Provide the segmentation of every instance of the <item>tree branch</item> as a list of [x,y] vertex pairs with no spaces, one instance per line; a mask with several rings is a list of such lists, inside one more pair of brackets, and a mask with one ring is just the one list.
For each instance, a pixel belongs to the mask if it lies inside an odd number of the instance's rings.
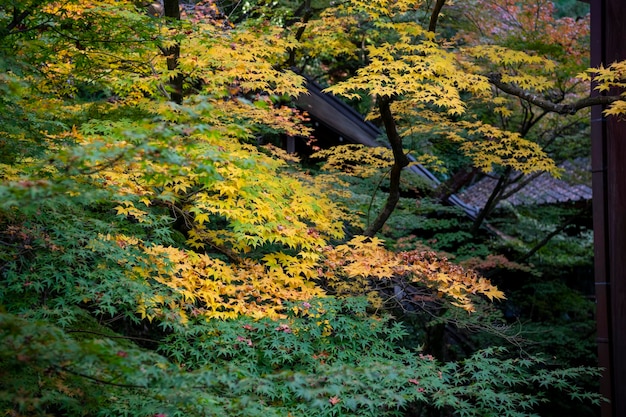
[[[304,13],[301,19],[300,18],[301,25],[298,29],[295,36],[296,41],[299,43],[305,31],[308,22],[313,15],[313,11],[311,7],[311,0],[305,0],[301,7],[296,11],[296,17],[303,11]],[[287,63],[287,67],[290,68],[295,67],[296,61],[296,52],[297,48],[293,47],[288,50],[289,55]]]
[[431,15],[429,25],[429,29],[427,29],[431,32],[435,32],[439,15],[440,15],[441,10],[446,0],[437,0],[433,11]]
[[541,108],[549,112],[553,112],[559,114],[568,114],[572,115],[581,109],[597,105],[607,105],[612,103],[621,99],[621,96],[603,96],[601,95],[584,98],[573,103],[567,104],[555,103],[540,96],[532,93],[512,84],[502,82],[502,75],[497,73],[492,73],[487,76],[489,82],[502,91],[517,97]]
[[153,343],[159,343],[159,341],[151,339],[139,337],[126,336],[118,335],[111,335],[99,332],[79,329],[73,329],[69,330],[66,330],[66,333],[84,333],[97,335],[112,339],[122,339],[142,341]]
[[524,262],[531,257],[543,247],[548,244],[550,240],[563,231],[570,225],[576,221],[579,217],[589,210],[589,205],[587,204],[582,210],[568,219],[562,224],[554,230],[548,234],[530,250],[526,253],[513,261],[519,263]]
[[473,235],[477,234],[481,226],[487,217],[499,202],[502,194],[507,184],[507,180],[512,169],[508,166],[505,170],[504,174],[500,175],[500,176],[496,185],[492,191],[484,207],[480,211],[477,217],[474,221],[471,231]]
[[390,184],[389,195],[384,207],[375,220],[366,228],[364,235],[372,237],[380,230],[395,208],[400,198],[400,181],[402,169],[409,164],[409,160],[405,154],[402,145],[402,140],[397,131],[395,121],[391,112],[390,106],[391,98],[379,97],[379,108],[382,120],[385,126],[385,130],[394,156],[394,163],[391,169],[390,176]]
[[505,200],[518,192],[524,188],[534,180],[538,178],[542,175],[546,173],[546,171],[540,171],[528,175],[524,178],[524,174],[519,175],[510,181],[506,186],[513,186],[507,190],[506,187],[502,190],[500,201]]
[[122,388],[143,389],[150,389],[150,387],[143,386],[134,384],[130,384],[118,383],[97,378],[80,372],[74,371],[64,366],[55,366],[55,368],[59,370],[79,377],[84,378],[98,384],[108,385]]
[[20,12],[16,7],[14,10],[13,17],[12,21],[8,24],[3,32],[8,34],[12,30],[22,23],[27,16],[33,11],[28,9]]

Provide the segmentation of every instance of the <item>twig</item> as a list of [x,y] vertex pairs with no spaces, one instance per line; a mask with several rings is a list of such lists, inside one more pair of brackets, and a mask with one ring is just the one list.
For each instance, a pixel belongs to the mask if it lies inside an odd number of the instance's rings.
[[159,343],[158,341],[151,339],[139,337],[126,336],[118,335],[110,335],[103,333],[93,331],[78,329],[73,330],[67,330],[66,333],[84,333],[97,335],[113,339],[126,339],[131,340],[144,341],[154,343]]

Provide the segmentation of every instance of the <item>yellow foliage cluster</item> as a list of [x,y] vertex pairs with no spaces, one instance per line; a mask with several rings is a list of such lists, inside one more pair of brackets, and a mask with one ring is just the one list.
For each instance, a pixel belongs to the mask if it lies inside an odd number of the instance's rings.
[[[406,100],[417,103],[434,105],[445,110],[448,114],[457,115],[465,112],[465,104],[461,97],[461,92],[466,91],[479,95],[491,90],[486,77],[461,71],[455,55],[431,40],[425,39],[418,42],[410,41],[414,36],[405,36],[405,42],[384,43],[379,46],[372,45],[367,47],[369,63],[358,71],[357,75],[344,82],[330,86],[325,91],[351,98],[360,98],[356,91],[363,91],[374,96],[393,97],[400,95]],[[402,24],[401,28],[408,31],[407,24]],[[415,30],[420,28],[416,23]]]
[[[473,118],[468,115],[467,120],[453,120],[439,113],[420,106],[413,106],[409,101],[394,103],[394,110],[400,119],[413,120],[413,124],[401,130],[403,137],[415,134],[422,135],[443,136],[459,144],[459,150],[471,159],[473,165],[486,173],[492,172],[495,166],[507,166],[524,173],[547,172],[556,177],[560,175],[558,168],[554,162],[538,143],[521,136],[518,132],[509,131]],[[422,122],[416,124],[415,119]]]
[[[554,62],[542,56],[495,45],[458,46],[452,41],[441,39],[410,17],[425,5],[419,1],[404,1],[400,2],[382,1],[368,2],[357,0],[342,3],[324,12],[339,21],[345,16],[356,16],[361,23],[373,27],[362,39],[361,50],[363,66],[353,76],[329,86],[325,91],[352,99],[359,99],[365,93],[377,100],[381,98],[391,99],[399,130],[404,137],[427,131],[441,133],[459,143],[459,149],[472,159],[475,166],[488,173],[496,166],[507,166],[524,173],[543,171],[558,175],[555,165],[539,145],[517,133],[476,121],[468,109],[474,104],[489,108],[506,122],[519,109],[519,103],[500,95],[491,85],[489,77],[495,73],[503,83],[537,93],[544,93],[555,87],[552,78],[556,67]],[[349,36],[350,32],[339,24],[335,32]],[[425,127],[418,124],[421,120],[429,122]],[[458,123],[460,118],[467,119],[465,123]]]
[[598,68],[594,68],[590,69],[585,73],[578,75],[583,79],[589,81],[593,80],[595,84],[594,89],[602,93],[608,92],[613,89],[619,92],[621,99],[610,104],[603,113],[608,116],[617,116],[624,117],[626,114],[626,92],[623,91],[626,86],[626,61],[622,61],[613,63],[607,67],[602,66]]
[[[90,24],[97,37],[90,32],[88,37],[59,37],[51,47],[55,53],[54,61],[47,60],[41,67],[43,78],[31,79],[43,91],[64,97],[75,94],[80,83],[105,85],[122,100],[128,103],[141,102],[147,96],[168,96],[168,83],[173,76],[184,75],[185,89],[194,88],[201,83],[204,90],[223,97],[229,96],[232,87],[246,92],[271,91],[277,94],[297,95],[304,92],[304,79],[292,72],[278,70],[274,65],[284,59],[287,50],[295,46],[295,40],[279,29],[271,26],[225,29],[212,19],[197,19],[193,21],[169,22],[144,13],[137,13],[136,6],[128,1],[93,0],[72,0],[64,2],[52,2],[44,5],[42,13],[50,15],[50,19],[66,20],[68,27]],[[181,53],[175,69],[168,68],[166,60],[168,48],[179,44]],[[105,32],[106,38],[98,37]]]
[[338,146],[316,152],[311,157],[325,159],[320,169],[328,171],[340,171],[358,177],[367,178],[380,172],[380,169],[390,168],[393,164],[393,154],[390,149],[383,147],[369,147],[357,144],[348,144],[346,145]]
[[[500,129],[494,126],[477,121],[472,122],[466,121],[451,123],[457,129],[444,132],[450,139],[461,143],[459,149],[472,159],[475,166],[487,173],[493,171],[494,165],[507,166],[526,174],[545,171],[557,177],[559,176],[559,171],[554,162],[546,153],[539,144],[524,138],[518,133]],[[476,138],[468,141],[468,138]]]
[[[172,107],[156,105],[165,120],[125,121],[94,122],[61,134],[49,136],[52,141],[69,141],[78,145],[60,149],[53,159],[51,175],[58,179],[69,176],[75,181],[86,182],[110,191],[118,203],[113,208],[123,222],[127,219],[150,228],[163,212],[180,220],[187,232],[186,246],[174,247],[153,244],[134,236],[104,236],[103,240],[110,241],[125,249],[140,252],[150,260],[128,268],[133,278],[159,283],[172,289],[166,297],[155,288],[155,297],[138,300],[142,317],[155,318],[175,313],[174,319],[184,322],[191,316],[225,319],[240,315],[277,317],[285,301],[301,301],[322,295],[322,290],[314,285],[321,250],[330,240],[343,238],[344,212],[302,174],[290,173],[288,164],[265,149],[242,143],[211,108],[189,106],[184,113],[176,111],[169,115]],[[18,170],[6,168],[2,175],[18,177]],[[169,126],[181,127],[180,134],[167,130]],[[197,126],[185,117],[197,118]],[[251,126],[258,121],[248,121],[242,126]],[[207,123],[211,115],[214,129]],[[269,115],[274,109],[264,107]],[[169,125],[174,118],[179,123]],[[220,260],[225,255],[230,262]],[[262,109],[256,108],[260,118]]]
[[393,287],[408,284],[430,288],[433,292],[433,297],[448,297],[453,304],[469,312],[474,311],[473,296],[483,295],[491,300],[505,298],[503,293],[488,280],[479,276],[471,270],[467,270],[444,259],[438,258],[433,252],[417,251],[395,253],[385,249],[380,239],[357,236],[344,245],[326,249],[324,253],[324,266],[322,276],[329,288],[339,295],[360,295],[367,294],[375,305],[382,305],[381,292],[374,290],[382,288],[391,288],[393,295]]
[[434,105],[443,109],[450,114],[462,114],[466,109],[460,93],[465,91],[480,95],[490,91],[489,84],[484,76],[463,70],[456,55],[447,49],[446,45],[436,41],[435,35],[410,18],[408,12],[414,13],[424,5],[421,1],[401,1],[397,2],[381,1],[370,2],[360,1],[350,1],[342,3],[326,14],[334,13],[337,18],[345,15],[358,16],[361,21],[370,23],[375,28],[368,34],[365,46],[367,60],[365,65],[359,69],[356,75],[342,82],[330,86],[326,91],[350,98],[360,98],[358,92],[365,92],[373,96],[389,97],[401,96],[406,99],[421,103]]
[[289,301],[304,301],[323,295],[322,291],[313,285],[313,282],[304,278],[304,274],[311,275],[313,260],[281,254],[274,255],[280,259],[276,262],[271,262],[276,258],[268,259],[266,265],[249,260],[237,265],[230,264],[205,254],[196,251],[158,245],[148,245],[144,242],[130,236],[118,235],[101,236],[101,240],[110,241],[127,250],[135,249],[144,255],[145,260],[129,268],[132,278],[161,283],[172,290],[169,295],[155,289],[155,295],[138,300],[138,312],[142,317],[151,320],[162,317],[166,314],[173,315],[169,318],[184,324],[192,317],[203,317],[207,319],[227,319],[245,315],[253,317],[280,317],[283,313],[283,303]]
[[[160,145],[178,149],[185,164],[156,160],[144,151],[137,151],[131,160],[126,159],[113,163],[109,154],[102,154],[103,161],[92,161],[86,169],[103,166],[91,176],[108,187],[114,187],[121,196],[125,196],[116,208],[118,214],[144,221],[150,206],[167,206],[185,222],[190,230],[188,244],[197,249],[207,245],[221,247],[240,253],[246,253],[257,247],[269,244],[279,244],[297,251],[311,251],[325,245],[327,237],[340,238],[343,234],[342,225],[337,216],[340,212],[331,201],[294,177],[279,174],[286,167],[284,162],[259,153],[255,148],[221,136],[197,132],[181,138],[169,138],[168,143]],[[98,136],[84,137],[82,150],[93,148],[97,152],[110,147],[119,155],[132,156],[133,145],[118,140],[104,144]],[[227,221],[229,226],[225,228],[215,226],[212,221]],[[195,143],[194,147],[185,146],[188,141]]]
[[[187,244],[192,249],[165,247],[122,236],[106,237],[120,245],[132,246],[149,257],[150,263],[133,269],[134,276],[156,281],[171,288],[173,292],[172,298],[141,299],[139,313],[148,318],[158,317],[165,311],[176,311],[177,318],[185,322],[190,314],[210,318],[230,318],[240,315],[277,317],[284,301],[301,301],[322,295],[321,290],[313,285],[312,279],[316,277],[319,254],[329,239],[343,237],[342,211],[329,199],[293,176],[281,172],[287,166],[282,161],[260,153],[253,147],[222,136],[190,131],[188,136],[168,139],[167,146],[181,152],[183,163],[161,161],[143,150],[133,152],[135,146],[125,141],[103,142],[103,136],[74,133],[80,139],[81,151],[94,155],[99,152],[103,160],[92,159],[86,167],[94,181],[117,191],[120,199],[115,209],[118,215],[143,223],[151,222],[152,208],[164,207],[183,220],[189,230]],[[260,250],[269,245],[276,247],[257,261],[245,256],[253,250]],[[228,263],[211,256],[211,252],[226,254],[232,262]],[[126,157],[118,160],[107,153],[103,153],[107,148]],[[186,147],[190,140],[196,145]]]
[[[305,301],[330,294],[341,296],[367,295],[374,306],[382,306],[384,289],[397,283],[430,289],[429,295],[413,301],[435,300],[442,297],[450,299],[451,303],[469,312],[475,311],[472,297],[482,295],[492,300],[504,298],[504,294],[487,280],[479,277],[473,272],[439,258],[433,253],[416,251],[396,253],[386,250],[379,239],[359,236],[345,244],[334,247],[328,246],[321,252],[321,258],[313,254],[293,256],[282,253],[269,254],[260,262],[246,260],[238,264],[230,264],[196,251],[158,245],[149,245],[139,239],[122,235],[101,236],[101,240],[110,241],[127,250],[135,249],[148,258],[128,269],[133,278],[160,283],[171,289],[170,295],[155,290],[155,296],[138,299],[138,312],[142,318],[154,319],[169,315],[168,319],[185,324],[190,318],[227,319],[241,316],[283,318],[285,302]],[[316,284],[322,281],[327,291]]]
[[534,88],[541,91],[551,86],[548,78],[536,74],[532,76],[528,75],[520,75],[522,67],[526,73],[533,71],[540,72],[552,71],[556,68],[554,62],[541,56],[535,55],[531,55],[525,52],[506,48],[498,45],[480,45],[460,49],[462,53],[467,54],[467,56],[485,60],[488,62],[497,66],[501,69],[505,69],[508,71],[503,71],[503,81],[515,83],[524,88]]
[[[345,56],[356,56],[356,52],[351,37],[352,28],[357,27],[358,23],[357,17],[353,15],[343,15],[337,16],[333,9],[326,9],[321,15],[319,19],[312,20],[306,24],[298,23],[291,29],[297,31],[306,28],[305,35],[300,41],[298,45],[298,49],[307,56],[312,57]],[[321,43],[320,39],[325,39]]]
[[211,91],[223,90],[225,96],[229,94],[228,88],[236,87],[246,91],[271,91],[277,94],[284,94],[295,96],[305,92],[304,79],[291,71],[279,71],[274,65],[283,59],[288,49],[295,47],[295,40],[281,32],[279,28],[272,27],[236,29],[224,31],[210,24],[199,24],[194,31],[186,35],[181,45],[182,53],[177,70],[192,78],[202,79],[205,87]]

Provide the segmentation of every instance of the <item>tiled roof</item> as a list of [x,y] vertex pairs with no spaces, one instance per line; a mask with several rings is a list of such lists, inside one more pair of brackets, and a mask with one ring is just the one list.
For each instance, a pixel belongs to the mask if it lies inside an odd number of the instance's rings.
[[[560,179],[555,178],[546,173],[542,174],[528,183],[522,188],[503,201],[512,205],[536,205],[549,204],[572,201],[588,200],[592,198],[590,167],[590,161],[587,157],[565,162],[559,166],[564,171]],[[487,176],[468,188],[458,195],[460,199],[475,207],[483,207],[488,199],[497,182],[495,178]],[[511,184],[508,189],[513,189],[517,184]]]

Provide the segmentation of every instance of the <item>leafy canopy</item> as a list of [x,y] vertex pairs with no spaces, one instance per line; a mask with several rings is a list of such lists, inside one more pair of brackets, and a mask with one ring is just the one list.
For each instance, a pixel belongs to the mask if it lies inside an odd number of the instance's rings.
[[[398,415],[413,405],[428,409],[450,407],[465,415],[504,413],[527,416],[540,396],[525,394],[543,383],[597,401],[569,383],[590,370],[545,371],[536,360],[493,359],[499,350],[484,350],[460,363],[441,364],[432,357],[401,345],[407,331],[387,314],[372,314],[368,308],[382,306],[392,283],[417,292],[438,308],[472,311],[484,298],[500,299],[505,296],[485,279],[430,254],[389,252],[378,239],[347,238],[344,229],[355,216],[281,151],[258,143],[264,134],[309,135],[302,113],[282,105],[282,96],[304,93],[304,79],[292,71],[279,69],[298,45],[297,37],[270,24],[233,26],[205,3],[178,20],[154,16],[127,0],[11,1],[0,6],[0,173],[0,368],[0,405],[12,415],[291,415]],[[369,54],[380,61],[343,90],[366,90],[379,95],[403,95],[425,106],[443,107],[451,118],[464,113],[463,93],[487,94],[485,79],[480,73],[461,78],[461,62],[431,35],[401,16],[413,10],[414,3],[354,2],[331,8],[320,17],[332,21],[370,20],[375,30]],[[182,80],[183,103],[173,103],[177,80]],[[345,46],[345,37],[334,35],[331,54]],[[348,25],[328,26],[318,34],[327,36]],[[529,148],[520,139],[511,137],[513,147]],[[394,51],[384,52],[395,36]],[[371,295],[369,303],[353,295]]]

